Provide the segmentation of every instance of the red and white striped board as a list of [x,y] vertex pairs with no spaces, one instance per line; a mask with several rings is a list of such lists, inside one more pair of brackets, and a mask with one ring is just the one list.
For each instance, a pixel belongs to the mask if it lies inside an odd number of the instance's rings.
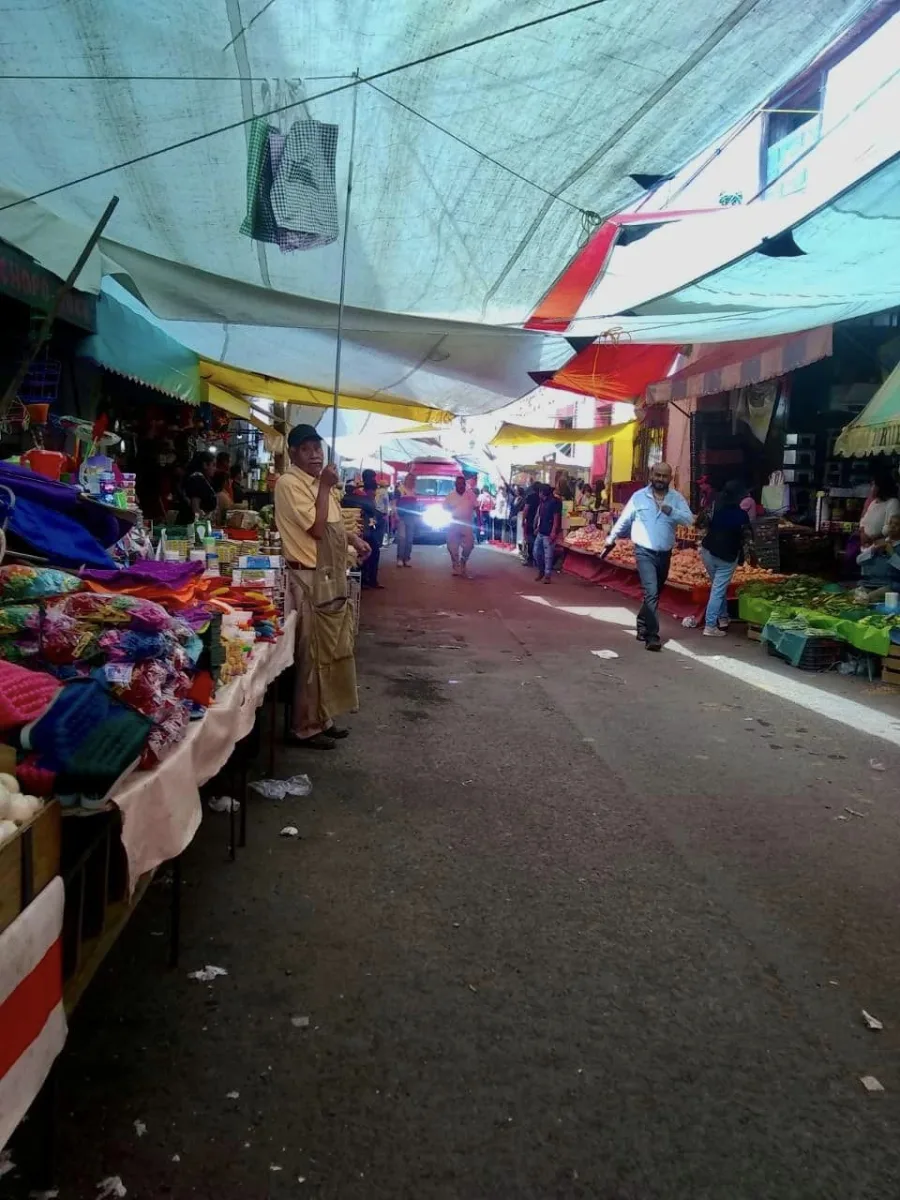
[[0,1150],[4,1146],[36,1097],[65,1041],[67,1029],[63,1004],[61,939],[64,902],[64,885],[57,875],[0,935]]

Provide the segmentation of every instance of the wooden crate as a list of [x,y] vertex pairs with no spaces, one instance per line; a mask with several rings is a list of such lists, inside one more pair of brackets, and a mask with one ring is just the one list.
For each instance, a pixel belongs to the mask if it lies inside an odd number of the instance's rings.
[[55,802],[47,805],[28,823],[20,827],[17,835],[0,848],[0,932],[7,928],[18,915],[60,871],[61,845],[61,816],[59,804]]
[[888,655],[882,658],[882,682],[900,687],[900,645],[891,643]]

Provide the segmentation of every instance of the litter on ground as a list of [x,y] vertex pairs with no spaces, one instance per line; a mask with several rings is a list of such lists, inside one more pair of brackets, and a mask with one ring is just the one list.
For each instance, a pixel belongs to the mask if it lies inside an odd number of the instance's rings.
[[189,973],[188,978],[202,982],[210,982],[216,978],[222,976],[226,976],[228,973],[226,969],[212,965],[208,965],[203,968],[193,972]]
[[210,811],[217,813],[226,813],[232,811],[238,812],[240,808],[240,802],[232,797],[226,796],[214,797],[209,800],[207,806]]
[[287,796],[302,797],[309,795],[312,790],[312,785],[308,775],[297,775],[284,780],[255,780],[248,786],[268,800],[282,800]]
[[119,1176],[112,1176],[106,1178],[97,1185],[98,1190],[96,1200],[120,1200],[127,1196],[127,1190]]

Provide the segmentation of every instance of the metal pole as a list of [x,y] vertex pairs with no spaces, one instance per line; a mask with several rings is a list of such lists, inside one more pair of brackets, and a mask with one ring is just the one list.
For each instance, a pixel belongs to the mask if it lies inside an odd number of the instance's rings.
[[0,402],[0,418],[5,416],[15,399],[35,359],[52,331],[52,327],[64,298],[72,289],[80,273],[104,231],[119,202],[119,197],[113,196],[66,279],[59,288],[27,353],[17,372],[7,387]]
[[[332,420],[331,449],[331,461],[336,462],[336,442],[341,366],[343,318],[344,313],[349,223],[353,177],[353,166],[357,118],[358,98],[360,87],[358,82],[353,93],[353,105],[344,224],[339,299]],[[359,74],[358,69],[354,74],[354,78],[358,80]]]

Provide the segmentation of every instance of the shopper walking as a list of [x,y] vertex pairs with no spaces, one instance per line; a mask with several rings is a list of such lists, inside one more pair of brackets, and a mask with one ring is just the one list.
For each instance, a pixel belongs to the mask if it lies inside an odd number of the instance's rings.
[[539,488],[533,481],[526,492],[523,508],[523,532],[524,536],[523,559],[526,566],[534,565],[534,532],[535,520],[540,499]]
[[521,555],[523,551],[523,547],[525,538],[523,513],[525,500],[525,491],[523,487],[517,485],[514,490],[511,506],[510,521],[514,543]]
[[491,531],[492,514],[494,507],[494,498],[486,485],[477,496],[478,518],[478,541],[482,542],[489,539]]
[[658,651],[662,648],[659,629],[658,608],[659,596],[667,579],[677,526],[693,524],[694,517],[686,500],[671,487],[672,469],[668,464],[660,463],[651,469],[649,486],[638,491],[629,500],[610,532],[601,559],[607,556],[618,538],[630,536],[634,546],[637,567],[643,595],[643,602],[637,617],[637,639],[645,642],[647,650]]
[[539,500],[534,523],[534,561],[538,570],[537,581],[546,585],[551,583],[556,546],[560,537],[562,518],[562,503],[549,484],[542,484],[539,490]]
[[396,503],[397,519],[397,567],[410,568],[413,547],[418,530],[420,511],[416,491],[416,480],[414,475],[408,474],[400,489]]
[[447,546],[451,561],[453,574],[467,578],[467,563],[474,547],[474,522],[479,498],[468,486],[464,475],[456,476],[454,491],[446,497],[443,506],[450,514],[452,519],[447,534]]
[[507,486],[502,485],[498,488],[493,513],[493,540],[498,542],[505,543],[509,517],[510,503]]
[[362,491],[357,490],[344,496],[341,502],[342,507],[357,508],[362,511],[362,539],[369,547],[370,553],[362,565],[361,572],[361,583],[363,588],[369,590],[376,589],[381,590],[383,586],[378,579],[380,556],[387,519],[377,498],[377,478],[374,470],[367,470],[362,472]]
[[741,505],[747,490],[736,481],[729,481],[707,511],[698,518],[698,524],[702,521],[707,530],[700,547],[701,558],[710,580],[710,595],[705,615],[704,636],[723,637],[729,621],[727,591],[742,555],[752,554],[753,535],[749,515]]

